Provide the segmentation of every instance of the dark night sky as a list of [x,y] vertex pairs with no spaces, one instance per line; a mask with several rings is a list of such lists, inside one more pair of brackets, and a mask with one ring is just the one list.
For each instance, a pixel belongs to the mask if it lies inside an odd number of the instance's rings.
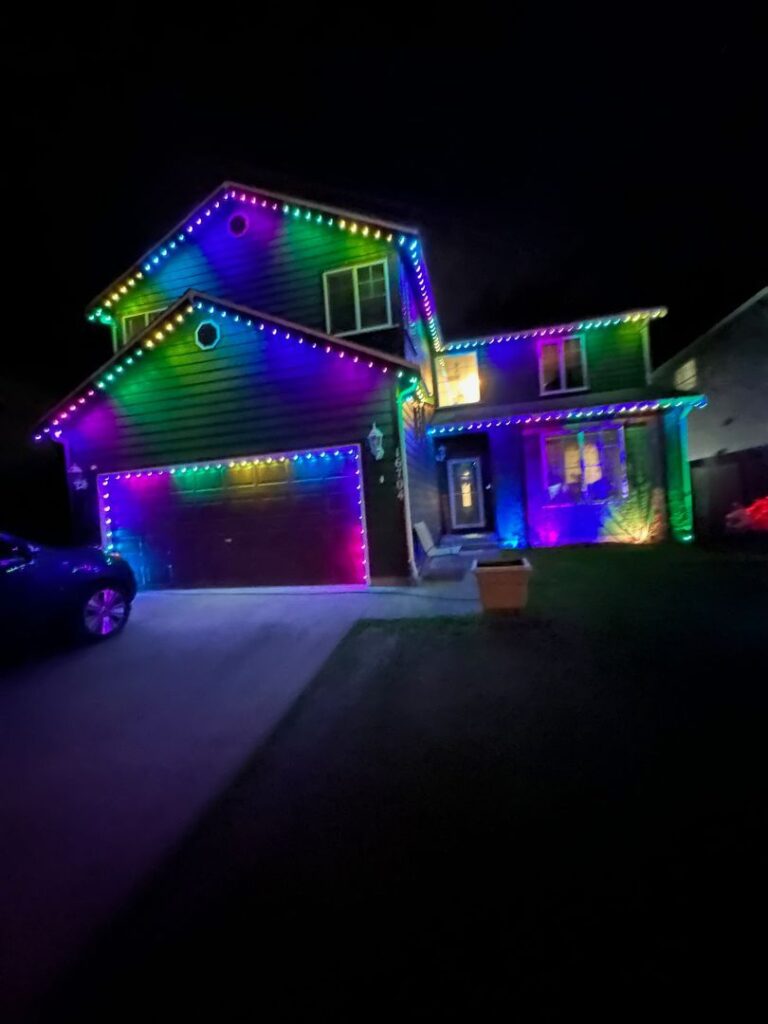
[[421,226],[446,336],[528,326],[645,305],[668,304],[672,315],[653,330],[656,363],[750,296],[768,280],[765,57],[756,22],[672,30],[669,25],[604,26],[600,34],[565,24],[545,9],[543,18],[520,16],[509,26],[487,26],[475,45],[400,49],[327,40],[288,29],[242,32],[236,23],[150,39],[120,24],[118,46],[108,28],[66,47],[53,38],[14,48],[6,62],[11,101],[6,117],[7,166],[14,167],[6,225],[14,255],[15,331],[5,339],[2,391],[5,424],[25,422],[73,386],[108,354],[108,334],[84,322],[83,306],[213,187],[226,178],[391,216]]

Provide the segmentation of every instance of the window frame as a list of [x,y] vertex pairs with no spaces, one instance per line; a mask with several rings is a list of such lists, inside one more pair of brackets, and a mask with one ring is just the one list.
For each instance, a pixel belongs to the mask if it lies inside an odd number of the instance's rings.
[[[436,377],[438,400],[438,408],[452,408],[476,405],[482,402],[482,393],[479,358],[476,351],[453,354],[439,353],[436,359]],[[446,403],[443,394],[444,385],[449,385],[454,382],[441,380],[441,365],[446,366],[446,360],[456,360],[463,358],[473,358],[477,380],[478,398],[472,402],[456,402]]]
[[[624,501],[629,495],[629,491],[626,458],[625,424],[612,422],[604,424],[585,425],[574,431],[540,431],[540,459],[542,488],[547,500],[543,501],[543,508],[564,508],[580,506],[589,506],[605,504],[619,498]],[[602,498],[590,499],[585,496],[585,466],[584,455],[585,435],[593,434],[607,430],[616,431],[621,473],[617,495]],[[581,481],[581,500],[554,502],[549,500],[549,462],[547,456],[547,441],[554,438],[576,438],[579,448],[579,457]],[[601,461],[601,472],[603,466]]]
[[[688,358],[679,364],[675,369],[673,373],[673,386],[676,391],[687,392],[695,392],[699,386],[698,376],[699,376],[698,364],[695,356]],[[687,370],[686,376],[681,376],[681,372]]]
[[[148,328],[154,317],[160,313],[164,312],[170,307],[165,306],[144,310],[137,310],[131,313],[124,314],[121,319],[121,331],[122,347],[126,346],[140,334]],[[141,331],[131,339],[126,338],[126,321],[131,318],[140,316],[141,315],[145,316],[145,324]]]
[[[395,326],[393,319],[388,261],[385,257],[381,259],[365,261],[331,269],[323,272],[323,287],[326,331],[330,335],[336,337],[344,337],[386,329]],[[367,327],[360,327],[361,320],[358,275],[358,270],[382,264],[384,270],[387,322]],[[352,274],[356,328],[334,334],[331,329],[332,323],[330,312],[329,293],[327,280],[331,275],[351,272]]]
[[[586,350],[586,339],[584,334],[580,332],[576,332],[561,336],[551,336],[539,338],[537,342],[537,357],[539,388],[539,395],[543,397],[581,392],[589,390],[589,383]],[[565,380],[565,343],[572,340],[579,340],[582,375],[584,383],[577,387],[562,387]],[[561,387],[557,389],[544,389],[542,352],[544,345],[558,345],[558,353],[559,381]]]

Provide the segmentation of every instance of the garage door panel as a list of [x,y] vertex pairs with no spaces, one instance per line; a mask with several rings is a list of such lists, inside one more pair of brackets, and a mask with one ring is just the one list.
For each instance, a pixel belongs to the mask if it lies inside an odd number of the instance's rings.
[[367,582],[367,556],[359,454],[357,445],[339,449],[209,463],[105,475],[99,478],[100,502],[105,543],[114,545],[133,565],[143,587],[189,586],[360,584]]

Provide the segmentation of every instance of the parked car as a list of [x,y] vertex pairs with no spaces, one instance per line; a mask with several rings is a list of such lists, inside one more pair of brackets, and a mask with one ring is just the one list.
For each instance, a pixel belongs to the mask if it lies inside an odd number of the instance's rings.
[[136,591],[136,582],[130,566],[116,553],[108,553],[96,547],[57,548],[35,544],[11,535],[0,533],[0,626],[32,632],[58,625],[86,639],[102,639],[118,634],[125,626]]

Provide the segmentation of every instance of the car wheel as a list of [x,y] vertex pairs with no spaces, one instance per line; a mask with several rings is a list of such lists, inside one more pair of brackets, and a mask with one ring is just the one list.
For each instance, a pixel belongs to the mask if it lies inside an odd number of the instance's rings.
[[92,640],[105,639],[118,633],[124,628],[130,614],[130,601],[120,588],[110,583],[102,583],[88,592],[81,604],[79,613],[81,631],[86,638]]

